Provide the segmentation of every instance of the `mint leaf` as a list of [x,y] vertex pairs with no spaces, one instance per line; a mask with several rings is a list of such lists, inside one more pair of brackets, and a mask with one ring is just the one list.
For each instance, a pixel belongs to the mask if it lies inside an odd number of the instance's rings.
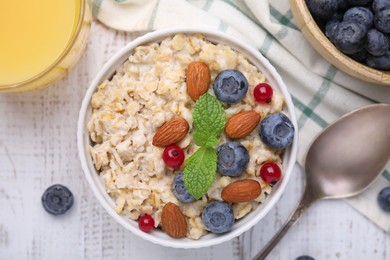
[[213,147],[217,144],[219,140],[219,136],[217,137],[213,135],[207,134],[209,133],[201,132],[196,130],[193,134],[193,138],[195,142],[198,146],[208,146]]
[[183,178],[185,187],[192,196],[197,199],[201,198],[208,190],[214,180],[217,169],[217,153],[215,149],[211,147],[206,146],[199,149],[192,155],[187,159],[185,163],[184,174]]
[[217,169],[217,151],[213,148],[218,143],[220,135],[225,126],[226,122],[225,113],[221,103],[219,102],[217,98],[205,92],[196,102],[193,113],[194,126],[196,130],[193,134],[193,138],[196,144],[201,147],[191,156],[185,162],[184,174],[183,178],[185,187],[192,196],[197,199],[201,198],[208,190],[214,180]]
[[213,96],[208,93],[204,93],[197,101],[194,108],[193,115],[194,125],[198,133],[196,139],[194,138],[196,144],[200,146],[206,143],[215,145],[218,143],[209,140],[210,137],[213,140],[217,139],[218,140],[221,133],[225,126],[226,122],[225,113],[221,103],[219,102],[217,98]]

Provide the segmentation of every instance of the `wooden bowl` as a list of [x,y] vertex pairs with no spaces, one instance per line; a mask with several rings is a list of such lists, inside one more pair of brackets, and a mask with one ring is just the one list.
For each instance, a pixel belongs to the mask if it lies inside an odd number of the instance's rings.
[[344,72],[361,80],[373,83],[390,86],[390,71],[382,71],[371,68],[360,63],[350,58],[338,50],[329,40],[320,29],[314,20],[306,5],[305,0],[290,0],[290,5],[298,27],[315,50],[321,54],[326,60]]

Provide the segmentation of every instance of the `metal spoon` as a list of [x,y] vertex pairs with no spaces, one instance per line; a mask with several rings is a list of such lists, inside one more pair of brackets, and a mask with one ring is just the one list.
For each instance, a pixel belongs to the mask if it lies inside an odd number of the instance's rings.
[[364,107],[351,112],[343,116],[323,130],[311,145],[307,153],[305,165],[306,179],[304,193],[298,206],[276,235],[272,238],[261,252],[256,255],[254,259],[264,259],[271,251],[287,232],[291,226],[299,220],[301,216],[313,202],[322,199],[330,199],[350,197],[356,195],[366,189],[380,175],[390,158],[390,104],[376,104]]

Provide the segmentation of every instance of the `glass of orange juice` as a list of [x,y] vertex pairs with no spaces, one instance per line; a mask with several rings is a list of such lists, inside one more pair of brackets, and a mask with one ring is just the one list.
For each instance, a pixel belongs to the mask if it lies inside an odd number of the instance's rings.
[[65,76],[70,69],[75,65],[80,58],[87,43],[91,21],[91,9],[88,0],[20,0],[16,1],[1,1],[0,6],[0,91],[17,92],[43,88]]

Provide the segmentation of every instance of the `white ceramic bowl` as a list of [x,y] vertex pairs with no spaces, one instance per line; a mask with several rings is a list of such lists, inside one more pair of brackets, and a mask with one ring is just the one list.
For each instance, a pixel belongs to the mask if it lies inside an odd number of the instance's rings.
[[[87,180],[93,192],[101,204],[114,219],[124,227],[143,239],[165,246],[177,248],[196,248],[212,246],[229,240],[241,234],[251,228],[265,216],[277,202],[282,194],[289,180],[296,159],[297,147],[297,129],[296,118],[292,101],[287,89],[280,76],[272,65],[256,50],[247,44],[229,35],[216,31],[208,29],[182,28],[174,28],[176,29],[159,30],[142,36],[131,42],[110,59],[100,71],[89,87],[83,101],[79,116],[77,137],[78,139],[78,149],[82,167]],[[118,67],[131,55],[135,47],[152,42],[159,42],[169,36],[172,36],[178,33],[192,34],[199,33],[204,35],[208,41],[215,43],[223,43],[240,52],[246,55],[252,63],[262,72],[273,87],[279,89],[280,93],[284,96],[286,107],[284,112],[288,115],[295,127],[295,137],[293,143],[285,152],[283,158],[284,170],[282,179],[275,185],[271,194],[267,197],[266,202],[262,204],[254,211],[235,223],[231,231],[221,235],[217,235],[210,233],[197,240],[193,240],[186,238],[178,239],[174,239],[158,229],[150,233],[145,233],[139,230],[137,222],[123,217],[115,212],[115,204],[112,198],[106,193],[104,185],[100,179],[89,154],[88,149],[91,143],[86,127],[92,111],[90,100],[98,85],[106,79],[110,78]]]

